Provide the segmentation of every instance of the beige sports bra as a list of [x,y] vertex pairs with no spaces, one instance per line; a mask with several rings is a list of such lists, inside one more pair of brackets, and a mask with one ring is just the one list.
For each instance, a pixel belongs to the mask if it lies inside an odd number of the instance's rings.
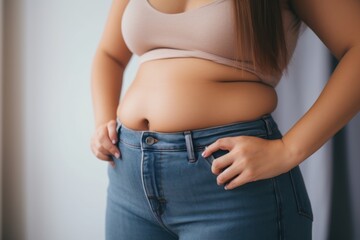
[[[216,0],[197,8],[178,13],[163,13],[152,6],[149,0],[130,0],[123,15],[121,28],[124,40],[130,51],[139,56],[140,64],[150,60],[170,58],[192,57],[210,60],[218,63],[242,69],[252,73],[259,77],[261,81],[273,87],[277,85],[282,75],[275,76],[262,73],[260,69],[254,69],[252,63],[252,57],[250,52],[245,52],[241,54],[241,59],[240,64],[235,59],[235,50],[236,38],[234,30],[235,22],[233,0]],[[292,30],[291,25],[295,18],[290,9],[284,7],[283,20],[288,53],[291,58],[298,38],[299,28]]]

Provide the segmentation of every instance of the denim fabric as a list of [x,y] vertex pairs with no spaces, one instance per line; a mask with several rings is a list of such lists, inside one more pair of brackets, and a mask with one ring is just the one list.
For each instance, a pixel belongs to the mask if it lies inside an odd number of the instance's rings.
[[272,178],[260,180],[248,183],[230,190],[225,190],[223,185],[219,186],[216,182],[216,176],[211,171],[212,160],[229,152],[225,150],[218,150],[209,157],[203,158],[201,154],[205,147],[220,138],[243,135],[254,136],[270,140],[283,138],[271,114],[267,114],[256,120],[251,121],[239,122],[188,131],[167,133],[161,132],[133,130],[128,128],[117,119],[117,129],[119,140],[117,144],[121,153],[120,159],[113,157],[115,168],[108,167],[109,184],[107,191],[106,222],[106,240],[218,240],[307,240],[311,239],[313,216],[311,205],[299,166],[295,167],[287,172]]

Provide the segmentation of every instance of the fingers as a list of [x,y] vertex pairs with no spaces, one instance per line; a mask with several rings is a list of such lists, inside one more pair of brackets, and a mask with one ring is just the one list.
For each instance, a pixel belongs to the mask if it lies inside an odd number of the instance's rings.
[[[231,157],[230,153],[220,158],[214,159],[212,166],[213,168],[214,164],[216,169],[221,169],[226,168],[223,170],[215,170],[220,172],[216,179],[218,185],[226,185],[223,187],[227,190],[235,188],[247,183],[252,182],[257,180],[257,175],[253,169],[248,167],[247,161],[236,161],[234,157]],[[227,156],[227,158],[224,157]]]
[[233,140],[234,142],[233,137],[223,137],[225,138],[220,138],[205,148],[205,149],[202,154],[203,157],[207,157],[212,153],[220,149],[223,150],[230,150],[232,149],[234,145]]
[[114,169],[115,165],[115,161],[114,163],[112,156],[111,158],[111,154],[108,150],[101,146],[100,142],[96,141],[98,142],[91,145],[97,145],[91,147],[92,151],[97,158],[104,161],[108,161],[108,162]]
[[236,166],[238,164],[233,164],[228,167],[223,170],[225,171],[223,171],[218,175],[217,179],[217,183],[218,185],[222,185],[230,181],[235,177],[241,173],[240,167]]
[[114,169],[115,165],[115,164],[112,158],[112,156],[111,158],[108,154],[104,154],[99,151],[97,154],[94,155],[97,155],[97,159],[98,158],[105,161],[110,161],[108,162]]
[[[100,150],[100,148],[101,147],[96,148],[99,149],[99,150],[94,152],[94,154],[98,159],[106,161],[111,161],[113,160],[111,156],[109,156],[110,154],[108,151],[104,150]],[[104,153],[105,152],[107,153]]]
[[248,182],[255,181],[252,172],[250,175],[251,170],[248,169],[248,165],[247,161],[243,157],[245,153],[244,144],[248,140],[249,136],[237,136],[235,137],[226,137],[217,139],[216,141],[206,147],[202,154],[203,157],[207,157],[216,151],[220,149],[229,151],[230,152],[220,157],[213,160],[211,170],[214,174],[218,175],[217,180],[217,185],[225,185],[224,188],[227,189],[232,189],[236,187],[244,184]]
[[91,145],[92,145],[91,147],[92,151],[97,158],[101,160],[107,161],[111,161],[113,160],[111,156],[112,155],[114,155],[109,150],[104,147],[98,139],[94,138]]
[[112,144],[115,144],[118,140],[117,134],[118,136],[116,129],[117,124],[116,120],[112,120],[107,123],[108,135],[111,140]]
[[228,153],[218,158],[214,159],[212,163],[211,170],[214,174],[218,175],[219,174],[226,168],[234,162],[234,159],[231,153],[231,152]]
[[244,171],[228,183],[226,184],[224,188],[227,190],[229,190],[242,185],[256,180],[252,177],[252,176],[251,172],[244,170]]
[[118,158],[120,157],[120,152],[118,148],[112,143],[108,135],[108,134],[107,130],[105,133],[104,131],[99,133],[100,135],[98,139],[99,139],[99,145],[100,143],[99,150],[104,154],[111,154]]
[[116,158],[120,158],[121,154],[119,149],[118,148],[115,143],[118,142],[118,135],[116,129],[116,120],[112,120],[99,127],[98,128],[94,135],[93,135],[91,143],[91,147],[92,151],[97,158],[101,160],[108,161],[113,167],[114,165],[113,157],[111,155],[115,156]]

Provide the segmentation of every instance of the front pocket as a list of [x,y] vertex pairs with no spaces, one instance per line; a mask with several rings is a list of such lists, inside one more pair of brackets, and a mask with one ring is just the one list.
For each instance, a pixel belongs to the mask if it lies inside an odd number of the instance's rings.
[[230,151],[226,150],[218,149],[220,150],[218,150],[214,152],[210,155],[209,156],[204,158],[206,161],[210,166],[210,167],[212,166],[212,162],[217,158],[222,156],[228,153]]
[[298,213],[308,218],[312,221],[313,221],[313,214],[311,204],[306,188],[301,171],[300,170],[299,166],[297,166],[292,169],[289,172],[293,189],[295,199],[297,207]]

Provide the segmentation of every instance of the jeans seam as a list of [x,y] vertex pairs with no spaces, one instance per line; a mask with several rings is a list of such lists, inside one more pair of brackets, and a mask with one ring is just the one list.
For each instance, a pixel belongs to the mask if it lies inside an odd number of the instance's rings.
[[[155,213],[154,214],[153,208],[149,200],[147,195],[147,191],[146,187],[144,183],[143,172],[143,165],[144,153],[143,148],[141,143],[141,164],[140,168],[141,172],[141,180],[143,189],[145,196],[145,197],[150,208],[150,210],[152,214],[155,219],[159,224],[159,225],[173,236],[176,238],[177,238],[177,235],[174,233],[164,225],[164,224]],[[142,134],[143,136],[143,133]]]
[[290,170],[289,173],[293,190],[294,196],[296,203],[298,214],[302,215],[310,219],[310,220],[314,220],[313,219],[310,214],[309,214],[304,211],[303,211],[299,198],[297,188],[294,181],[295,181],[293,175],[292,170]]
[[211,168],[212,167],[212,163],[215,159],[216,158],[212,155],[214,154],[210,154],[209,156],[204,158],[207,163],[210,167]]
[[278,178],[274,177],[272,179],[274,191],[275,198],[277,206],[277,224],[278,228],[279,240],[283,240],[284,234],[283,235],[284,228],[282,222],[282,204],[280,191],[278,187],[277,179]]
[[[156,180],[158,187],[158,194],[159,194],[158,198],[165,199],[165,198],[163,190],[162,179],[163,179],[162,176],[162,170],[159,166],[159,170],[158,171],[159,175],[156,179]],[[162,152],[160,152],[159,157],[159,161],[161,164],[162,160],[161,162],[163,156]],[[161,207],[163,207],[162,205]]]
[[131,144],[122,140],[120,136],[120,138],[119,141],[124,144],[132,148],[136,149],[140,149],[141,147],[141,145],[137,145]]

